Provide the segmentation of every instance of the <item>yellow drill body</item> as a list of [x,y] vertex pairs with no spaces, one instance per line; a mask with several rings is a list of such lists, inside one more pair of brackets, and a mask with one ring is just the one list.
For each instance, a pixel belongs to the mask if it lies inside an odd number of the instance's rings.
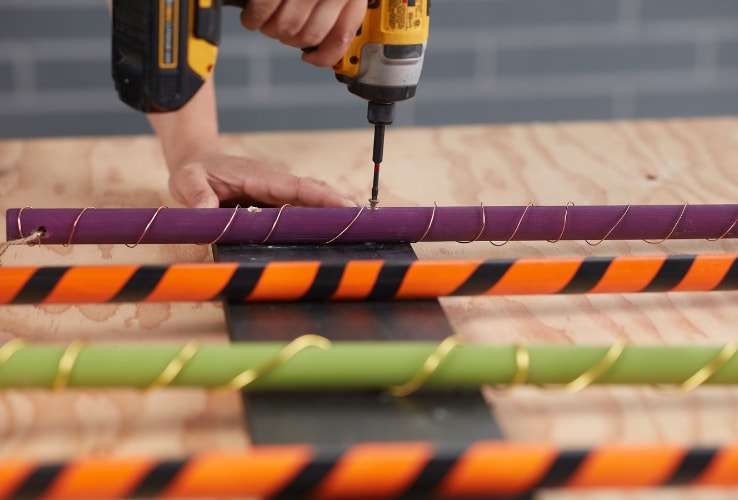
[[351,92],[369,101],[392,103],[407,99],[413,96],[419,80],[429,33],[430,19],[429,14],[430,0],[369,0],[368,9],[361,27],[350,47],[341,60],[334,67],[337,78],[348,85]]

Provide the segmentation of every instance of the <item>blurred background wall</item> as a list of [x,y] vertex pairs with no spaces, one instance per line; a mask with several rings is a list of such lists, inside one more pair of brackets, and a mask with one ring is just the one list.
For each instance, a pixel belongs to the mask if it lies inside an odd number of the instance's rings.
[[[426,125],[562,120],[614,119],[738,114],[738,0],[432,0],[432,30],[423,78],[417,98],[397,108],[397,125]],[[0,137],[17,137],[149,133],[146,119],[118,103],[109,74],[110,32],[106,0],[0,0]],[[222,130],[227,131],[325,129],[366,126],[365,105],[334,80],[331,71],[301,64],[297,51],[241,28],[235,8],[226,10],[224,34],[216,75]]]

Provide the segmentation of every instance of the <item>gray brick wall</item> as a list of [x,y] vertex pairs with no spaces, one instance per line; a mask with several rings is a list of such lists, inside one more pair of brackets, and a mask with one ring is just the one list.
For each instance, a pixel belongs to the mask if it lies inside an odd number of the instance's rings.
[[[431,41],[418,97],[398,107],[397,125],[424,125],[738,114],[738,0],[433,0]],[[109,21],[105,0],[0,0],[0,137],[146,133],[149,129],[145,119],[117,102],[109,75]],[[241,28],[234,8],[224,20],[224,39],[216,73],[222,130],[228,131],[365,127],[365,105],[345,91],[329,72],[302,64],[296,51]]]

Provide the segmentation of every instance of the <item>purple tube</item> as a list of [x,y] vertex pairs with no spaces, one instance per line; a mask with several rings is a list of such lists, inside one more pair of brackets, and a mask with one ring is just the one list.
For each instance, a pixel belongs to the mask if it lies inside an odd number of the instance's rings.
[[385,207],[376,210],[352,208],[218,209],[108,209],[9,209],[6,214],[7,240],[16,240],[40,228],[45,231],[42,242],[46,244],[124,244],[244,243],[271,244],[445,241],[459,241],[614,240],[710,239],[738,237],[738,204],[715,204],[708,205],[556,206]]

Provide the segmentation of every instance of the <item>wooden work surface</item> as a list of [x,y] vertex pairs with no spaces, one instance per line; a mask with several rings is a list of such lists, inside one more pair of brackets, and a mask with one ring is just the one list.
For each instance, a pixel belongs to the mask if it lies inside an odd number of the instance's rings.
[[[388,130],[380,196],[383,205],[509,205],[738,203],[738,118],[655,122],[593,123]],[[209,447],[241,447],[249,441],[242,428],[242,410],[237,395],[213,396],[199,390],[164,390],[147,393],[132,391],[72,391],[56,394],[39,391],[7,391],[0,393],[0,455],[61,458],[92,451],[116,453],[149,452],[171,457]],[[457,333],[480,343],[611,343],[617,340],[662,344],[721,343],[735,339],[738,320],[737,293],[462,298],[442,300]],[[578,447],[610,442],[673,442],[714,446],[738,439],[738,390],[703,388],[686,395],[649,388],[590,389],[572,396],[556,390],[521,388],[510,391],[485,391],[508,438]],[[0,141],[0,207],[140,207],[177,206],[167,192],[167,175],[155,137]],[[194,337],[213,342],[227,342],[223,313],[218,304],[124,305],[43,307],[5,306],[0,309],[0,341],[17,335],[33,341],[166,341],[183,342]],[[360,131],[226,136],[224,142],[229,152],[269,158],[302,175],[320,178],[361,199],[368,198],[371,175],[371,130]],[[498,248],[486,242],[415,244],[419,257],[494,257],[637,254],[735,250],[735,242],[680,241],[655,245],[642,242],[606,242],[593,247],[581,242],[510,243]],[[12,247],[0,258],[3,265],[158,263],[211,260],[207,246],[99,246]],[[635,498],[706,498],[705,494],[684,490],[636,494]],[[572,498],[568,493],[549,493],[545,498]],[[601,498],[622,498],[618,492]]]

